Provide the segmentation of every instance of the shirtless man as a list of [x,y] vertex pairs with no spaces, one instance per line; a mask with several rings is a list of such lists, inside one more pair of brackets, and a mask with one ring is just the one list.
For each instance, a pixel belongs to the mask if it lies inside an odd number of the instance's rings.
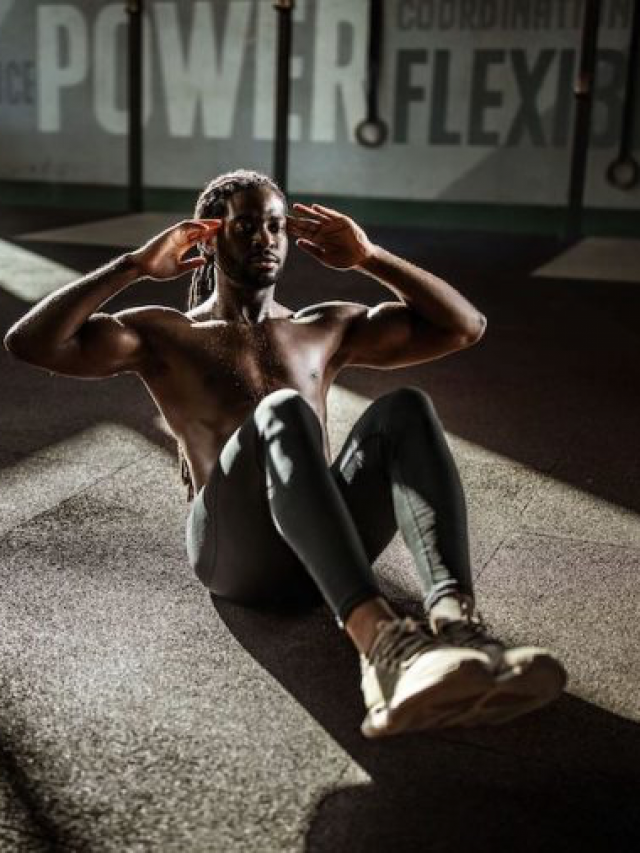
[[[48,371],[75,377],[105,377],[132,371],[141,378],[176,438],[192,502],[187,523],[187,551],[191,567],[213,594],[250,605],[325,601],[360,653],[366,717],[361,730],[369,737],[436,727],[500,723],[545,704],[560,695],[566,678],[562,665],[548,650],[531,647],[508,649],[488,633],[475,613],[464,496],[455,464],[431,399],[418,389],[402,388],[373,402],[358,421],[334,462],[330,462],[326,425],[326,392],[345,365],[392,368],[425,362],[473,345],[484,335],[486,318],[448,283],[373,244],[353,219],[320,205],[295,205],[296,216],[289,216],[283,192],[266,176],[240,169],[212,180],[198,199],[194,219],[178,223],[142,246],[44,298],[8,331],[4,344],[14,355]],[[338,270],[355,269],[377,279],[399,298],[371,308],[350,302],[320,303],[295,312],[274,300],[274,291],[286,260],[289,238],[324,265]],[[371,565],[400,528],[424,587],[426,619],[421,622],[398,613],[380,592]],[[141,279],[167,280],[193,272],[188,311],[152,305],[109,314],[98,310],[113,296]],[[184,258],[195,247],[199,256]]]

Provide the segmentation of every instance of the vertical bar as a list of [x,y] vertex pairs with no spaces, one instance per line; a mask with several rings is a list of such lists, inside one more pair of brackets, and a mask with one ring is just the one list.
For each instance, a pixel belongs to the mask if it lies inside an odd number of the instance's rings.
[[567,213],[565,227],[565,236],[569,239],[575,239],[581,236],[584,193],[591,125],[592,100],[597,60],[597,45],[601,6],[601,0],[586,0],[583,24],[579,74],[574,89],[576,104]]
[[143,87],[142,83],[143,65],[143,0],[126,0],[126,10],[129,15],[128,38],[128,203],[129,212],[140,212],[143,208],[143,120],[142,109]]
[[378,104],[378,96],[382,56],[382,34],[384,25],[382,0],[370,0],[370,18],[368,51],[369,71],[367,85],[367,99],[368,119],[377,118]]
[[275,112],[274,169],[274,178],[284,192],[287,193],[288,169],[289,118],[290,104],[290,75],[292,32],[292,14],[295,4],[295,0],[276,0],[273,5],[278,14],[276,97]]
[[640,40],[640,3],[634,2],[631,25],[631,33],[627,61],[627,70],[625,92],[625,103],[623,107],[620,156],[631,154],[633,148],[633,139],[636,98],[636,85],[638,73],[637,63],[638,51]]

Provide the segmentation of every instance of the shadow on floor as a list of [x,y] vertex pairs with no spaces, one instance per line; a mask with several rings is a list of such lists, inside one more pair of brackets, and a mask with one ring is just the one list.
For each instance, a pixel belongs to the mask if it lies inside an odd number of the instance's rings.
[[59,843],[57,827],[47,813],[46,806],[34,791],[30,778],[18,762],[10,748],[4,744],[4,738],[0,737],[0,786],[2,790],[3,812],[0,818],[0,849],[5,851],[12,850],[28,850],[32,853],[57,853],[61,848]]
[[337,789],[318,805],[307,835],[307,850],[322,853],[341,851],[455,851],[464,849],[536,851],[579,849],[593,851],[631,851],[640,840],[636,784],[640,747],[640,726],[566,693],[554,705],[502,727],[406,735],[374,742],[366,740],[358,730],[364,715],[357,656],[325,607],[301,615],[256,611],[215,598],[214,609],[243,647],[287,690],[369,776],[370,782]]

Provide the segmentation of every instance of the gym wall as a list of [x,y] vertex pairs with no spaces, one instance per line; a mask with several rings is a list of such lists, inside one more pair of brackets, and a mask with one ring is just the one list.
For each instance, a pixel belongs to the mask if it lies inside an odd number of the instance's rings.
[[[353,128],[364,118],[368,27],[368,0],[297,0],[295,12],[289,188],[294,193],[424,201],[561,206],[566,200],[572,134],[573,88],[579,52],[583,3],[578,0],[388,0],[386,4],[380,113],[390,128],[386,144],[374,150],[356,144]],[[126,182],[126,107],[127,17],[124,3],[83,0],[0,0],[0,182],[51,182],[62,185],[123,186]],[[200,188],[214,173],[241,165],[271,171],[275,76],[276,13],[268,0],[147,0],[145,55],[145,185],[173,189]],[[604,0],[600,34],[598,76],[585,202],[590,207],[632,211],[640,208],[640,186],[624,192],[607,184],[604,172],[618,150],[632,0]]]

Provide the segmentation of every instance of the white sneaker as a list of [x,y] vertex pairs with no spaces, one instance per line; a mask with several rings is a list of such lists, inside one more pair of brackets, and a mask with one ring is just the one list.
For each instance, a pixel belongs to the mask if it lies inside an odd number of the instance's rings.
[[524,647],[507,648],[501,641],[490,635],[480,616],[466,613],[462,619],[442,624],[438,629],[435,637],[437,644],[455,649],[471,648],[487,653],[494,676],[493,688],[470,709],[451,721],[450,725],[467,727],[502,724],[542,707],[559,697],[567,681],[566,671],[556,656],[549,649],[537,647]]
[[361,729],[366,737],[373,738],[404,732],[450,726],[453,720],[470,715],[470,711],[495,685],[488,656],[480,650],[445,646],[438,643],[424,625],[408,617],[379,623],[379,630],[368,656],[360,655],[364,701],[368,712]]
[[560,696],[567,682],[567,674],[560,660],[548,649],[537,647],[518,647],[504,650],[502,668],[495,676],[495,684],[493,690],[477,703],[464,726],[496,725],[508,722],[522,715],[546,706]]

